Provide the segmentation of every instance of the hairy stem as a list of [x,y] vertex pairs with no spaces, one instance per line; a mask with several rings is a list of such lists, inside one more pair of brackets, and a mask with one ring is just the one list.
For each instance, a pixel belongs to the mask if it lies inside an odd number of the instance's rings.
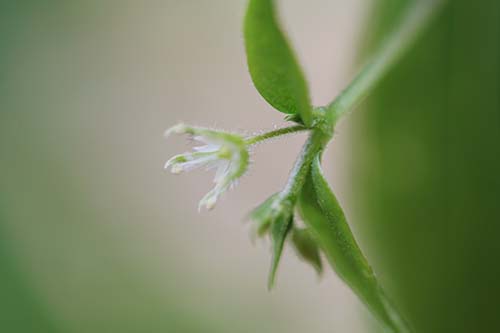
[[429,24],[432,19],[439,11],[440,7],[446,3],[446,0],[415,0],[407,9],[405,13],[403,14],[399,23],[387,37],[379,49],[357,75],[351,83],[336,97],[334,101],[327,106],[326,118],[328,123],[333,126],[340,117],[360,103],[371,91],[384,76],[397,62],[402,56],[414,43]]
[[313,160],[316,156],[323,148],[330,139],[330,136],[325,134],[323,131],[317,129],[313,131],[304,145],[300,154],[296,161],[294,166],[291,172],[287,183],[280,195],[283,199],[287,199],[293,202],[295,202],[303,186]]
[[297,125],[293,126],[282,128],[251,137],[247,139],[246,140],[246,144],[249,145],[253,145],[262,141],[264,141],[273,138],[285,135],[302,131],[308,130],[308,128],[304,126],[300,125]]

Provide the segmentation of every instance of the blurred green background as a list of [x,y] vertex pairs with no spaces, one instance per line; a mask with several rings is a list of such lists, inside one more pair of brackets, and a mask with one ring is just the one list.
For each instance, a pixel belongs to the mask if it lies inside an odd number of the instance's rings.
[[[474,1],[453,0],[438,21],[412,51],[384,81],[367,101],[362,111],[355,114],[351,120],[355,135],[350,142],[353,148],[352,176],[357,194],[351,198],[359,228],[359,235],[382,279],[382,284],[388,286],[418,332],[500,332],[500,240],[500,2],[484,0]],[[378,0],[368,34],[365,54],[375,47],[408,1]]]
[[[276,290],[266,291],[269,244],[262,242],[252,245],[243,217],[254,206],[281,187],[304,138],[301,134],[257,148],[251,171],[213,212],[197,212],[197,202],[211,185],[211,175],[197,173],[176,177],[162,171],[165,159],[188,148],[181,138],[163,140],[163,130],[179,121],[249,133],[283,124],[279,113],[273,111],[253,89],[245,64],[241,25],[246,0],[153,1],[111,0],[50,1],[0,1],[0,280],[0,331],[13,333],[54,332],[367,332],[378,327],[349,290],[329,270],[321,280],[288,249],[280,268]],[[359,110],[340,125],[325,168],[361,244],[383,284],[419,332],[500,332],[498,297],[500,212],[499,149],[500,5],[493,1],[481,0],[474,3],[455,0],[437,24]],[[357,51],[366,54],[377,45],[406,1],[400,0],[312,1],[284,0],[280,2],[281,15],[310,81],[314,105],[326,104],[352,77]]]

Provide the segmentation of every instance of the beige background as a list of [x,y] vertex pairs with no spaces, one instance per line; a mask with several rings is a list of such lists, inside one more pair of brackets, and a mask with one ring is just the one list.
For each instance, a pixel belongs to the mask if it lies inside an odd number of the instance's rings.
[[[137,299],[167,310],[172,307],[198,312],[215,321],[236,321],[251,332],[362,332],[364,310],[349,290],[328,270],[321,280],[287,248],[279,271],[276,290],[266,291],[267,273],[270,259],[269,244],[263,240],[252,245],[249,239],[249,227],[241,221],[250,209],[281,188],[304,139],[304,135],[290,136],[255,149],[251,170],[213,212],[197,212],[197,202],[211,186],[212,175],[201,172],[178,176],[167,174],[162,168],[166,158],[188,149],[184,138],[176,137],[164,141],[163,130],[179,121],[250,133],[283,125],[282,115],[266,104],[253,87],[246,68],[241,30],[244,1],[120,1],[106,0],[63,5],[54,12],[40,4],[19,21],[19,43],[7,53],[8,106],[18,114],[3,125],[4,146],[12,154],[3,156],[4,173],[1,182],[11,195],[13,205],[7,211],[8,230],[17,249],[22,269],[27,272],[36,291],[67,330],[78,332],[114,331],[105,322],[110,317],[131,313],[139,319],[154,315],[146,308],[136,306]],[[360,31],[371,1],[291,0],[280,2],[281,16],[310,82],[314,105],[326,104],[345,85],[351,74]],[[328,155],[326,171],[349,217],[348,151],[342,149],[347,137],[348,120],[343,122]]]

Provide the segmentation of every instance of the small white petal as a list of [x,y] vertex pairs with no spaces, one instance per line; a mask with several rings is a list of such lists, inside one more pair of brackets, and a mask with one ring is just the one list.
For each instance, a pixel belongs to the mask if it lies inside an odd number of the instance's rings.
[[226,177],[231,165],[232,164],[227,161],[223,160],[224,161],[219,161],[219,163],[217,165],[217,169],[214,180],[215,183],[219,183],[222,182],[225,177]]
[[194,136],[193,139],[194,140],[205,144],[209,144],[209,140],[207,138],[200,135],[196,135],[198,136]]
[[208,156],[199,157],[195,158],[192,160],[182,163],[182,166],[185,171],[190,171],[198,168],[204,165],[208,165],[213,161],[217,160],[217,155],[206,155]]
[[173,157],[166,162],[164,166],[164,169],[167,169],[178,162],[175,161],[177,160],[177,156],[175,156]]
[[187,127],[183,123],[176,125],[168,129],[164,132],[164,136],[167,138],[168,137],[172,134],[181,134],[185,133]]
[[171,173],[175,174],[179,174],[183,172],[184,170],[183,166],[181,165],[183,164],[175,164],[173,165],[172,165],[171,169]]
[[206,144],[208,145],[193,147],[193,150],[197,152],[204,152],[202,153],[214,152],[218,151],[221,147],[220,145],[210,144]]
[[206,201],[205,206],[207,209],[208,210],[212,210],[214,209],[216,205],[216,200],[217,202],[216,198],[211,198]]
[[214,188],[213,190],[206,194],[199,203],[198,210],[201,211],[202,207],[204,207],[208,210],[211,210],[215,208],[217,202],[218,196],[218,195]]
[[167,161],[164,166],[165,169],[167,169],[171,166],[175,164],[183,163],[189,160],[189,155],[185,154],[181,154],[179,155],[174,156]]

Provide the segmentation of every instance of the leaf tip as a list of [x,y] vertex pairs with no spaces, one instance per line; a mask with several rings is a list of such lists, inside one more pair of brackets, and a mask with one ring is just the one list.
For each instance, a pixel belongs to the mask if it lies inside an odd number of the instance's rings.
[[271,271],[269,272],[267,286],[268,291],[270,291],[274,289],[276,277],[276,273],[277,263],[275,265],[274,262],[271,268]]

